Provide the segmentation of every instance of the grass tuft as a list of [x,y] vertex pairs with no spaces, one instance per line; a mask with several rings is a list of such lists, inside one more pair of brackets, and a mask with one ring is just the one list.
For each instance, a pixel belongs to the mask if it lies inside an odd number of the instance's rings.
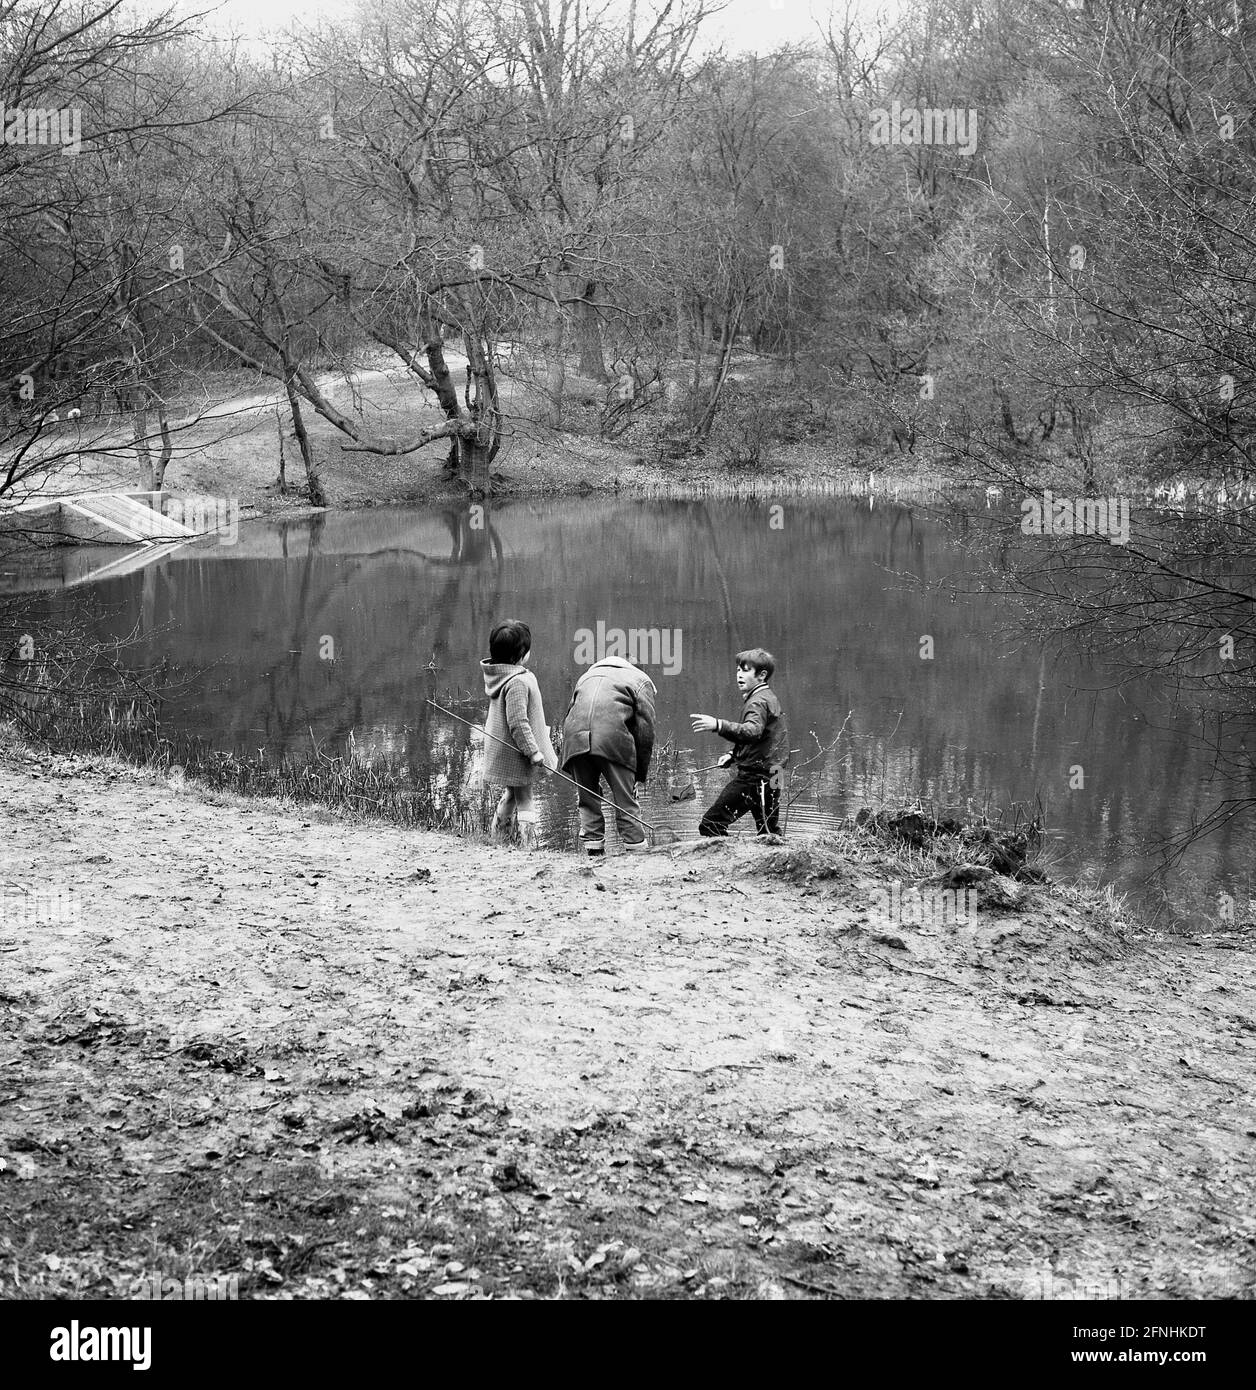
[[116,700],[82,701],[29,721],[28,731],[59,753],[112,757],[172,778],[188,777],[210,789],[247,797],[268,797],[300,804],[311,804],[408,827],[487,836],[496,803],[490,788],[477,783],[468,790],[453,769],[434,765],[417,769],[397,758],[330,756],[315,747],[306,759],[287,757],[272,762],[260,753],[253,759],[211,748],[204,740],[186,735],[164,736],[152,710],[136,699],[122,706]]

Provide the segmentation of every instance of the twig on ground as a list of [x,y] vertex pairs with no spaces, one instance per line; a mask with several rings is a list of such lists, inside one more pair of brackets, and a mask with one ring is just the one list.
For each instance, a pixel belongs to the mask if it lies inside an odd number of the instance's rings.
[[832,1298],[842,1299],[846,1296],[833,1289],[826,1286],[821,1286],[788,1274],[781,1274],[781,1278],[790,1283],[810,1291],[821,1293]]
[[973,987],[958,981],[949,978],[899,965],[895,962],[874,952],[857,952],[855,953],[876,961],[897,971],[935,980],[946,985],[972,993],[979,993]]
[[759,1070],[763,1069],[762,1064],[736,1063],[724,1063],[698,1069],[683,1067],[668,1067],[664,1069],[678,1072],[701,1075],[720,1069],[754,1069]]
[[1184,1059],[1179,1059],[1180,1064],[1184,1066],[1190,1074],[1212,1082],[1219,1085],[1229,1086],[1235,1089],[1243,1090],[1244,1088],[1241,1084],[1229,1079],[1216,1076],[1193,1066]]

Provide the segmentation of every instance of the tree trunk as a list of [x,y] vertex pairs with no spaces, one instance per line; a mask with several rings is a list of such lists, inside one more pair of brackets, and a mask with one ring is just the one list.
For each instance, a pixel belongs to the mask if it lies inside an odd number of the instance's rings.
[[1070,407],[1072,433],[1080,462],[1083,470],[1083,484],[1085,495],[1091,497],[1095,495],[1096,485],[1093,451],[1093,437],[1090,425],[1088,408],[1084,404],[1079,408],[1074,405]]
[[490,466],[500,446],[501,418],[494,374],[485,341],[480,334],[466,331],[464,341],[468,361],[465,403],[469,427],[459,432],[459,458],[461,474],[469,483],[482,489],[487,496],[491,491]]
[[141,394],[140,403],[133,408],[133,441],[139,465],[139,480],[141,489],[145,491],[155,491],[153,462],[148,433],[148,413]]
[[1047,296],[1047,318],[1054,323],[1056,315],[1056,291],[1054,271],[1051,261],[1050,194],[1044,179],[1044,203],[1042,223],[1043,240],[1045,252],[1045,265]]
[[700,439],[705,441],[709,437],[731,362],[733,342],[742,313],[742,305],[738,304],[735,311],[731,305],[724,319],[724,330],[721,341],[717,368],[706,407],[697,432]]
[[601,318],[597,303],[597,283],[590,282],[578,303],[576,320],[579,351],[579,374],[604,384],[609,380],[609,373],[606,367],[601,332]]
[[[462,414],[457,389],[444,356],[444,341],[439,324],[429,304],[425,311],[422,325],[425,352],[439,406],[448,420],[459,420]],[[447,477],[457,476],[461,466],[460,442],[456,435],[451,440],[444,467]]]
[[491,443],[482,437],[482,431],[477,427],[474,431],[468,431],[468,438],[460,438],[460,463],[462,475],[468,482],[482,490],[486,496],[491,492],[489,471],[493,452]]
[[172,455],[172,442],[166,408],[164,400],[159,400],[157,405],[159,428],[162,441],[162,449],[154,473],[153,491],[162,491],[165,474]]
[[286,495],[286,466],[284,436],[281,413],[277,410],[276,414],[279,450],[279,472],[277,482],[280,495]]
[[700,348],[705,348],[709,341],[713,340],[708,304],[705,298],[699,295],[695,297],[693,308],[693,323],[695,340]]
[[290,375],[285,382],[295,432],[304,464],[308,487],[308,493],[311,505],[324,508],[327,504],[310,443],[304,424],[298,396]]
[[1014,419],[1009,395],[1005,387],[1001,383],[994,381],[994,389],[1001,406],[1001,419],[1003,430],[1010,440],[1019,446],[1023,446],[1026,442],[1016,431]]
[[559,286],[555,277],[551,276],[549,282],[551,301],[549,308],[550,322],[545,352],[546,370],[544,423],[554,429],[561,429],[565,372],[564,348],[565,342],[565,318],[559,297]]

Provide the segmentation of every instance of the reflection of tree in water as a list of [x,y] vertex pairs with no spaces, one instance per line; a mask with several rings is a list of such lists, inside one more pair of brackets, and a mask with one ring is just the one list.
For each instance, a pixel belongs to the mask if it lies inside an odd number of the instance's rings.
[[921,583],[928,583],[927,558],[923,533],[917,527],[914,511],[909,505],[895,505],[889,508],[890,524],[885,537],[886,550],[883,563],[890,568],[896,570],[905,562],[901,551],[904,546],[910,548],[914,579]]
[[[326,522],[325,513],[313,516],[307,529],[305,553],[300,565],[300,590],[293,611],[287,653],[264,673],[263,679],[268,695],[265,707],[266,735],[288,753],[300,738],[312,738],[313,726],[318,725],[320,740],[338,750],[361,719],[361,690],[354,691],[348,708],[332,662],[323,663],[320,653],[321,637],[330,636],[339,646],[344,634],[335,632],[336,622],[318,621],[363,564],[360,560],[346,571],[337,565],[332,583],[318,585],[315,572]],[[302,662],[311,646],[325,673],[323,700],[313,699],[313,683],[303,677]]]
[[[331,609],[372,565],[389,558],[401,558],[441,577],[430,604],[371,650],[375,670],[407,672],[406,681],[417,685],[413,699],[407,699],[405,759],[412,768],[427,767],[437,747],[452,748],[458,766],[446,769],[451,777],[459,777],[472,756],[468,732],[452,732],[425,701],[447,665],[456,622],[465,623],[469,605],[475,626],[491,623],[502,595],[503,545],[486,507],[475,510],[447,508],[440,515],[451,539],[448,554],[434,555],[414,547],[387,547],[360,558],[321,555],[324,516],[317,516],[309,528],[298,593],[294,602],[286,656],[265,673],[264,727],[269,746],[293,753],[306,744],[312,753],[311,730],[315,730],[320,748],[335,756],[349,751],[349,734],[369,723],[363,709],[363,680],[348,690],[340,667],[320,660],[321,679],[311,674],[307,658],[317,657],[323,635],[332,636],[341,650],[343,621]],[[319,560],[335,562],[329,577],[320,576]]]
[[[435,670],[419,669],[416,674],[420,687],[408,726],[406,759],[409,766],[416,769],[433,763],[439,749],[449,750],[450,765],[445,769],[451,781],[459,785],[464,781],[474,754],[468,728],[440,715],[425,700],[435,695],[441,671],[448,665],[451,630],[460,609],[460,598],[469,572],[486,564],[491,565],[492,581],[487,604],[477,605],[475,594],[470,595],[474,627],[487,627],[496,617],[501,596],[504,553],[499,534],[491,521],[487,504],[478,504],[474,510],[443,510],[442,519],[450,532],[451,546],[448,557],[427,559],[433,569],[448,568],[448,576],[440,591],[435,610],[435,627],[429,644]],[[473,525],[473,518],[484,524]]]
[[473,513],[484,524],[472,525],[473,514],[469,511],[446,509],[442,512],[442,520],[451,533],[451,553],[445,558],[422,557],[432,569],[448,568],[449,577],[442,591],[438,609],[438,621],[433,637],[431,649],[438,666],[448,655],[449,633],[457,611],[456,600],[468,567],[475,567],[488,562],[493,566],[494,583],[491,593],[491,608],[495,610],[501,591],[501,578],[504,556],[499,534],[490,521],[486,504],[478,504]]

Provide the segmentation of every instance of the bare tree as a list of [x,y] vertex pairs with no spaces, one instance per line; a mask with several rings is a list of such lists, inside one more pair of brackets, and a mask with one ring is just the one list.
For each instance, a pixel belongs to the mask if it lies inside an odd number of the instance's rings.
[[[126,15],[120,4],[74,5],[57,0],[41,6],[12,2],[0,6],[0,79],[12,138],[0,144],[0,370],[5,380],[0,405],[0,495],[20,495],[73,468],[85,448],[108,456],[130,447],[137,457],[141,486],[159,489],[174,446],[166,396],[170,370],[187,328],[171,314],[173,292],[182,279],[172,248],[177,246],[188,182],[180,171],[199,132],[242,104],[239,95],[216,104],[191,56],[192,23],[168,11],[137,20]],[[131,420],[131,439],[122,445],[110,424],[98,421],[115,406]]]

